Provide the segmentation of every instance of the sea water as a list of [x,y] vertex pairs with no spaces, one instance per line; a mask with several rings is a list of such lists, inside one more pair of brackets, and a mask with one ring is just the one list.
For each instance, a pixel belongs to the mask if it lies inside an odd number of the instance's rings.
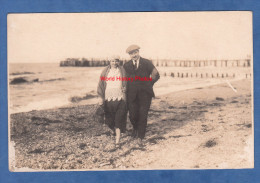
[[33,82],[17,84],[13,85],[9,84],[9,109],[11,113],[20,112],[24,112],[32,110],[36,110],[52,108],[61,106],[66,105],[70,103],[70,98],[77,96],[83,96],[88,93],[96,91],[99,75],[102,69],[101,67],[60,67],[58,63],[26,63],[18,64],[9,64],[9,83],[15,78],[22,77],[29,81],[36,79],[38,79],[38,82]]
[[[85,96],[90,93],[95,95],[101,72],[104,67],[60,67],[58,63],[11,63],[8,67],[9,75],[8,77],[9,83],[15,78],[22,77],[29,81],[37,80],[37,82],[22,83],[13,85],[9,84],[9,100],[8,104],[10,113],[25,112],[33,110],[49,109],[52,108],[59,107],[70,104],[72,97],[80,97]],[[161,77],[159,81],[154,86],[155,95],[158,96],[177,91],[212,85],[224,82],[226,78],[196,78],[195,73],[205,72],[210,70],[216,72],[217,68],[194,68],[162,67],[158,67]],[[193,72],[193,78],[178,78],[169,76],[169,72],[178,72],[189,73]],[[233,71],[226,70],[226,72],[232,73]],[[230,80],[234,80],[236,78],[227,78]],[[219,69],[223,72],[223,68]],[[167,72],[167,76],[163,75]],[[247,68],[246,71],[241,72],[248,72]]]

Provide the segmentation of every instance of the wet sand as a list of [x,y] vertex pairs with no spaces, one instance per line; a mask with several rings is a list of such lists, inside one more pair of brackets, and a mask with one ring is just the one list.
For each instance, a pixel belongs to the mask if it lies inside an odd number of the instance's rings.
[[12,114],[10,119],[11,139],[15,145],[15,162],[10,166],[11,170],[19,171],[28,170],[84,170],[88,169],[95,170],[120,169],[202,169],[211,168],[215,169],[222,168],[253,168],[253,136],[251,84],[249,79],[230,82],[238,92],[234,92],[226,83],[207,87],[175,92],[157,97],[153,100],[149,114],[147,131],[145,141],[145,147],[136,146],[136,141],[130,137],[131,125],[128,120],[127,133],[122,136],[120,149],[114,149],[114,137],[109,128],[95,121],[93,116],[95,105],[73,105],[61,108]]

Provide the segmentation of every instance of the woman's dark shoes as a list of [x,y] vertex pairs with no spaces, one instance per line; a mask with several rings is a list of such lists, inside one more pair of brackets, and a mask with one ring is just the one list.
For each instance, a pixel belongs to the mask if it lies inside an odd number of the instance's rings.
[[112,136],[116,136],[116,133],[114,128],[112,131]]

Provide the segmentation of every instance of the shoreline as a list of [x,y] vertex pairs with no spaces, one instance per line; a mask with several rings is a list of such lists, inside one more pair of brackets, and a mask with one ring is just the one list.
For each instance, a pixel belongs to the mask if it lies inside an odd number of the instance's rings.
[[[96,104],[98,101],[98,96],[87,99],[83,99],[77,102],[72,102],[70,101],[72,97],[84,98],[85,95],[83,94],[76,96],[71,96],[68,94],[63,98],[59,99],[49,99],[42,101],[31,103],[25,106],[22,106],[14,110],[9,107],[9,115],[14,114],[28,112],[38,110],[36,111],[55,109],[67,107],[71,107],[79,105],[89,105]],[[183,91],[198,88],[203,88],[207,87],[221,84],[226,83],[226,79],[210,80],[197,80],[200,82],[193,84],[177,86],[179,87],[177,89],[175,85],[169,87],[168,83],[161,82],[159,86],[155,84],[154,90],[156,97],[158,97],[169,94],[175,92]],[[229,80],[232,82],[242,80],[245,78],[237,78],[235,79]],[[51,103],[56,105],[50,107],[48,104]],[[92,91],[87,93],[88,94],[94,94],[92,89]],[[165,77],[162,79],[166,79]],[[37,106],[36,108],[34,107]]]
[[136,142],[129,136],[132,127],[128,119],[127,126],[127,133],[121,138],[121,148],[113,152],[114,137],[108,127],[93,121],[93,105],[76,105],[62,108],[11,114],[10,123],[10,138],[14,145],[9,149],[15,149],[15,165],[10,165],[12,171],[27,171],[29,167],[35,171],[60,170],[122,170],[145,169],[184,169],[253,168],[253,130],[251,80],[244,79],[239,81],[230,82],[237,91],[236,93],[226,84],[221,84],[171,93],[159,96],[153,100],[149,113],[147,131],[145,139],[146,148],[136,148]]

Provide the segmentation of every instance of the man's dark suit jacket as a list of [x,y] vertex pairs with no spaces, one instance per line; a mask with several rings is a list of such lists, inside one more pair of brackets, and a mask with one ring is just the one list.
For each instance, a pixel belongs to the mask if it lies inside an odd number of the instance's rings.
[[[155,97],[154,93],[153,88],[154,83],[160,78],[159,72],[158,71],[152,63],[151,61],[141,57],[140,56],[139,65],[136,71],[134,68],[133,61],[131,60],[125,63],[124,66],[123,66],[127,74],[127,77],[132,77],[134,80],[133,82],[129,81],[127,83],[127,96],[128,100],[134,100],[136,96],[137,92],[145,92],[152,97]],[[136,80],[135,81],[136,76],[143,78],[145,77],[148,78],[152,77],[152,81],[144,81]]]

